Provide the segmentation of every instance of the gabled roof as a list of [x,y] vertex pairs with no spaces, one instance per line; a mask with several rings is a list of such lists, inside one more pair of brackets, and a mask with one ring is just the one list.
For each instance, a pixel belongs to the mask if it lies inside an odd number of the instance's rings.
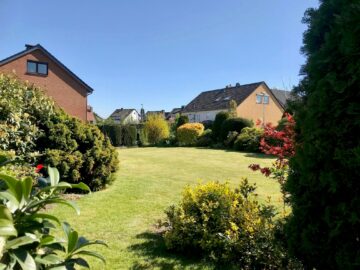
[[126,109],[120,108],[122,109],[117,109],[109,116],[114,119],[115,117],[116,119],[114,120],[118,120],[121,121],[125,119],[134,111],[138,112],[135,110],[137,109]]
[[275,89],[271,89],[271,91],[274,95],[275,97],[283,108],[286,106],[287,101],[291,99],[291,93],[292,92],[283,90]]
[[237,85],[233,87],[228,87],[220,89],[202,92],[193,100],[186,106],[182,112],[187,112],[208,111],[228,109],[229,107],[230,100],[235,100],[238,105],[242,103],[252,92],[262,84],[267,85],[263,82],[254,83],[242,85]]
[[39,44],[35,45],[26,45],[26,49],[18,53],[4,59],[0,61],[0,66],[4,65],[23,56],[36,50],[40,50],[41,51],[48,57],[63,69],[72,77],[82,85],[84,86],[89,94],[93,92],[93,89],[82,80],[63,64],[54,56],[43,47]]

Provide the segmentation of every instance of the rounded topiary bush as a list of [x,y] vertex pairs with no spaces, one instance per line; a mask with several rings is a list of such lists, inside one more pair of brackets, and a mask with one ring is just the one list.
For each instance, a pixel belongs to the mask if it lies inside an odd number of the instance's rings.
[[188,123],[181,126],[177,129],[177,134],[176,134],[178,142],[181,145],[194,145],[196,142],[199,136],[204,132],[204,128],[203,124],[199,123]]
[[254,128],[246,127],[244,128],[243,128],[241,133],[237,137],[234,143],[234,149],[240,151],[256,152],[260,152],[260,142],[261,138],[263,135],[263,130],[258,128]]
[[234,131],[241,133],[242,129],[246,127],[251,127],[253,126],[253,122],[251,120],[238,117],[240,118],[231,118],[227,119],[222,123],[221,128],[220,137],[222,142],[226,139],[229,133],[229,132]]

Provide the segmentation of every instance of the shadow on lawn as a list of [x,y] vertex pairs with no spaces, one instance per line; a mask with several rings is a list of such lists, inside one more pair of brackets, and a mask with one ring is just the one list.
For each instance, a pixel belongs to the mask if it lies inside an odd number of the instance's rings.
[[[156,233],[149,232],[145,232],[140,234],[135,237],[138,239],[146,240],[139,244],[135,244],[129,247],[128,249],[136,254],[141,259],[133,265],[130,269],[135,270],[152,269],[156,268],[164,270],[182,269],[185,267],[189,267],[189,269],[195,269],[193,270],[204,269],[205,265],[212,269],[217,269],[212,265],[207,265],[205,262],[201,263],[200,259],[193,258],[193,259],[186,258],[179,255],[175,255],[171,253],[166,249],[164,241],[160,234]],[[197,264],[200,266],[193,266]]]

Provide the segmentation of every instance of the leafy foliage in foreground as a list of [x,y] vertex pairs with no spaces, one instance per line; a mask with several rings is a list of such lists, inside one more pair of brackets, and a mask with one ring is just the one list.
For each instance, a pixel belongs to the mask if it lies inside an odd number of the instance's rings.
[[304,45],[302,49],[308,60],[301,70],[304,78],[295,90],[302,97],[293,107],[296,122],[297,140],[296,154],[290,161],[290,174],[285,188],[290,194],[290,201],[292,208],[292,214],[287,227],[288,243],[291,251],[303,261],[308,269],[359,269],[360,265],[360,146],[360,45],[360,4],[358,0],[322,0],[318,9],[309,9],[303,20],[309,26],[304,35]]
[[164,236],[166,244],[169,249],[188,254],[196,254],[203,255],[219,263],[238,263],[244,269],[300,269],[301,265],[288,257],[285,251],[275,240],[275,230],[278,226],[274,220],[274,210],[272,206],[264,206],[259,204],[254,193],[255,186],[249,184],[244,178],[239,188],[235,190],[231,189],[229,185],[216,182],[210,182],[202,185],[200,184],[193,188],[187,187],[184,191],[181,203],[177,206],[172,206],[166,211],[167,220],[161,224],[166,227]]
[[[69,206],[73,208],[79,213],[79,211],[75,204],[62,198],[60,194],[68,188],[78,188],[87,191],[91,191],[84,183],[74,184],[60,181],[59,174],[55,168],[48,167],[48,178],[40,178],[34,186],[34,179],[28,177],[17,179],[11,176],[4,174],[0,174],[0,184],[1,188],[0,197],[0,236],[3,241],[3,245],[0,250],[0,269],[7,270],[15,269],[30,270],[68,270],[75,269],[76,264],[82,266],[89,268],[89,265],[83,256],[90,256],[95,257],[105,262],[104,258],[96,252],[84,249],[87,246],[100,244],[105,245],[102,241],[89,241],[83,237],[79,237],[78,232],[74,231],[67,222],[61,222],[56,216],[40,211],[51,204],[61,204]],[[56,238],[51,232],[55,228],[61,226],[65,235],[63,239]],[[0,156],[0,165],[7,162],[4,156]]]

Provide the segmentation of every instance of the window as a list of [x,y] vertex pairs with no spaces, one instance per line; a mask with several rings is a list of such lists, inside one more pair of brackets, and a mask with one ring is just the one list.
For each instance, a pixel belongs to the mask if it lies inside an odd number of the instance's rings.
[[269,96],[263,93],[261,94],[257,94],[256,97],[256,103],[259,104],[269,104]]
[[27,63],[27,73],[36,74],[44,75],[48,75],[48,65],[49,64],[40,62],[32,61],[28,60]]
[[269,96],[265,95],[263,97],[263,103],[265,104],[269,104]]
[[261,104],[262,102],[263,95],[261,95],[257,94],[256,97],[256,102],[257,104]]

